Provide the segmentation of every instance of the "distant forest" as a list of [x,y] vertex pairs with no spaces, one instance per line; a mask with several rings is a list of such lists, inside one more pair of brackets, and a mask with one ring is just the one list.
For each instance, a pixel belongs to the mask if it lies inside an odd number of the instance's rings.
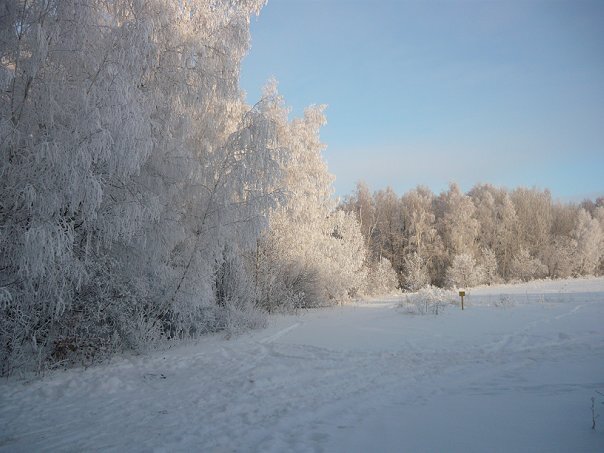
[[358,183],[356,192],[345,199],[339,208],[356,215],[371,260],[388,259],[396,272],[402,289],[414,291],[426,285],[467,287],[500,282],[525,281],[540,278],[558,278],[604,274],[604,196],[594,201],[586,200],[579,204],[554,202],[548,190],[517,188],[511,191],[486,184],[476,186],[464,195],[456,184],[451,184],[446,192],[435,195],[427,188],[419,186],[400,197],[390,189],[383,190],[372,193],[364,183]]

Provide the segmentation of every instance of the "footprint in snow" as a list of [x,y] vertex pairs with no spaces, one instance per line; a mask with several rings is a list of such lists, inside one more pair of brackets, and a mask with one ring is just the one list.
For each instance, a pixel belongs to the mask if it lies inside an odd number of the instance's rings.
[[166,379],[166,377],[163,373],[159,374],[153,373],[148,373],[143,375],[143,379],[150,380],[162,379]]

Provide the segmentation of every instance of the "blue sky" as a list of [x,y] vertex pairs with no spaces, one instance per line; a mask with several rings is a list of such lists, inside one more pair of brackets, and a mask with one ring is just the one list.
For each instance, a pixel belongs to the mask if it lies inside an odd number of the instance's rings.
[[365,180],[374,190],[390,186],[400,194],[422,183],[436,192],[446,189],[448,181],[457,181],[465,191],[480,181],[511,188],[521,185],[552,189],[553,197],[571,201],[604,194],[604,1],[500,1],[270,0],[259,16],[252,18],[252,49],[243,62],[241,82],[251,104],[257,100],[266,81],[274,75],[294,117],[300,115],[308,104],[327,104],[328,123],[321,134],[330,171],[336,175],[336,194],[342,196],[352,191],[357,180]]

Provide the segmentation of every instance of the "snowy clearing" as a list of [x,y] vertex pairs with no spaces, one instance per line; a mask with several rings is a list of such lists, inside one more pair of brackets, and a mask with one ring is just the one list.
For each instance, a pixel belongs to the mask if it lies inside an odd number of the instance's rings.
[[[274,452],[297,451],[413,451],[506,451],[589,452],[604,451],[604,404],[604,357],[604,278],[577,280],[565,280],[483,288],[469,291],[465,312],[450,305],[442,315],[415,316],[397,307],[401,297],[309,311],[299,316],[275,316],[269,328],[228,340],[218,336],[146,356],[120,358],[105,366],[52,373],[41,380],[27,382],[13,378],[0,382],[0,451],[253,451]],[[591,397],[596,397],[597,429],[592,431]]]

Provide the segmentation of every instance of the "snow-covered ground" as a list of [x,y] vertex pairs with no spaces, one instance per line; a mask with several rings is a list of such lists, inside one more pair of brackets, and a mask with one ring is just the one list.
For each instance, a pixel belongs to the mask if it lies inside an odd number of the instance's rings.
[[[33,382],[11,379],[0,382],[0,451],[193,451],[216,452],[249,451],[276,452],[301,451],[386,452],[495,452],[499,451],[582,452],[604,452],[604,404],[604,360],[604,278],[545,282],[469,290],[465,312],[452,305],[441,315],[414,316],[397,307],[399,298],[310,311],[301,315],[273,317],[269,328],[228,340],[215,336],[190,345],[142,356],[117,359],[105,366],[54,373]],[[592,431],[591,396],[596,397],[596,411],[601,414],[596,431]]]

